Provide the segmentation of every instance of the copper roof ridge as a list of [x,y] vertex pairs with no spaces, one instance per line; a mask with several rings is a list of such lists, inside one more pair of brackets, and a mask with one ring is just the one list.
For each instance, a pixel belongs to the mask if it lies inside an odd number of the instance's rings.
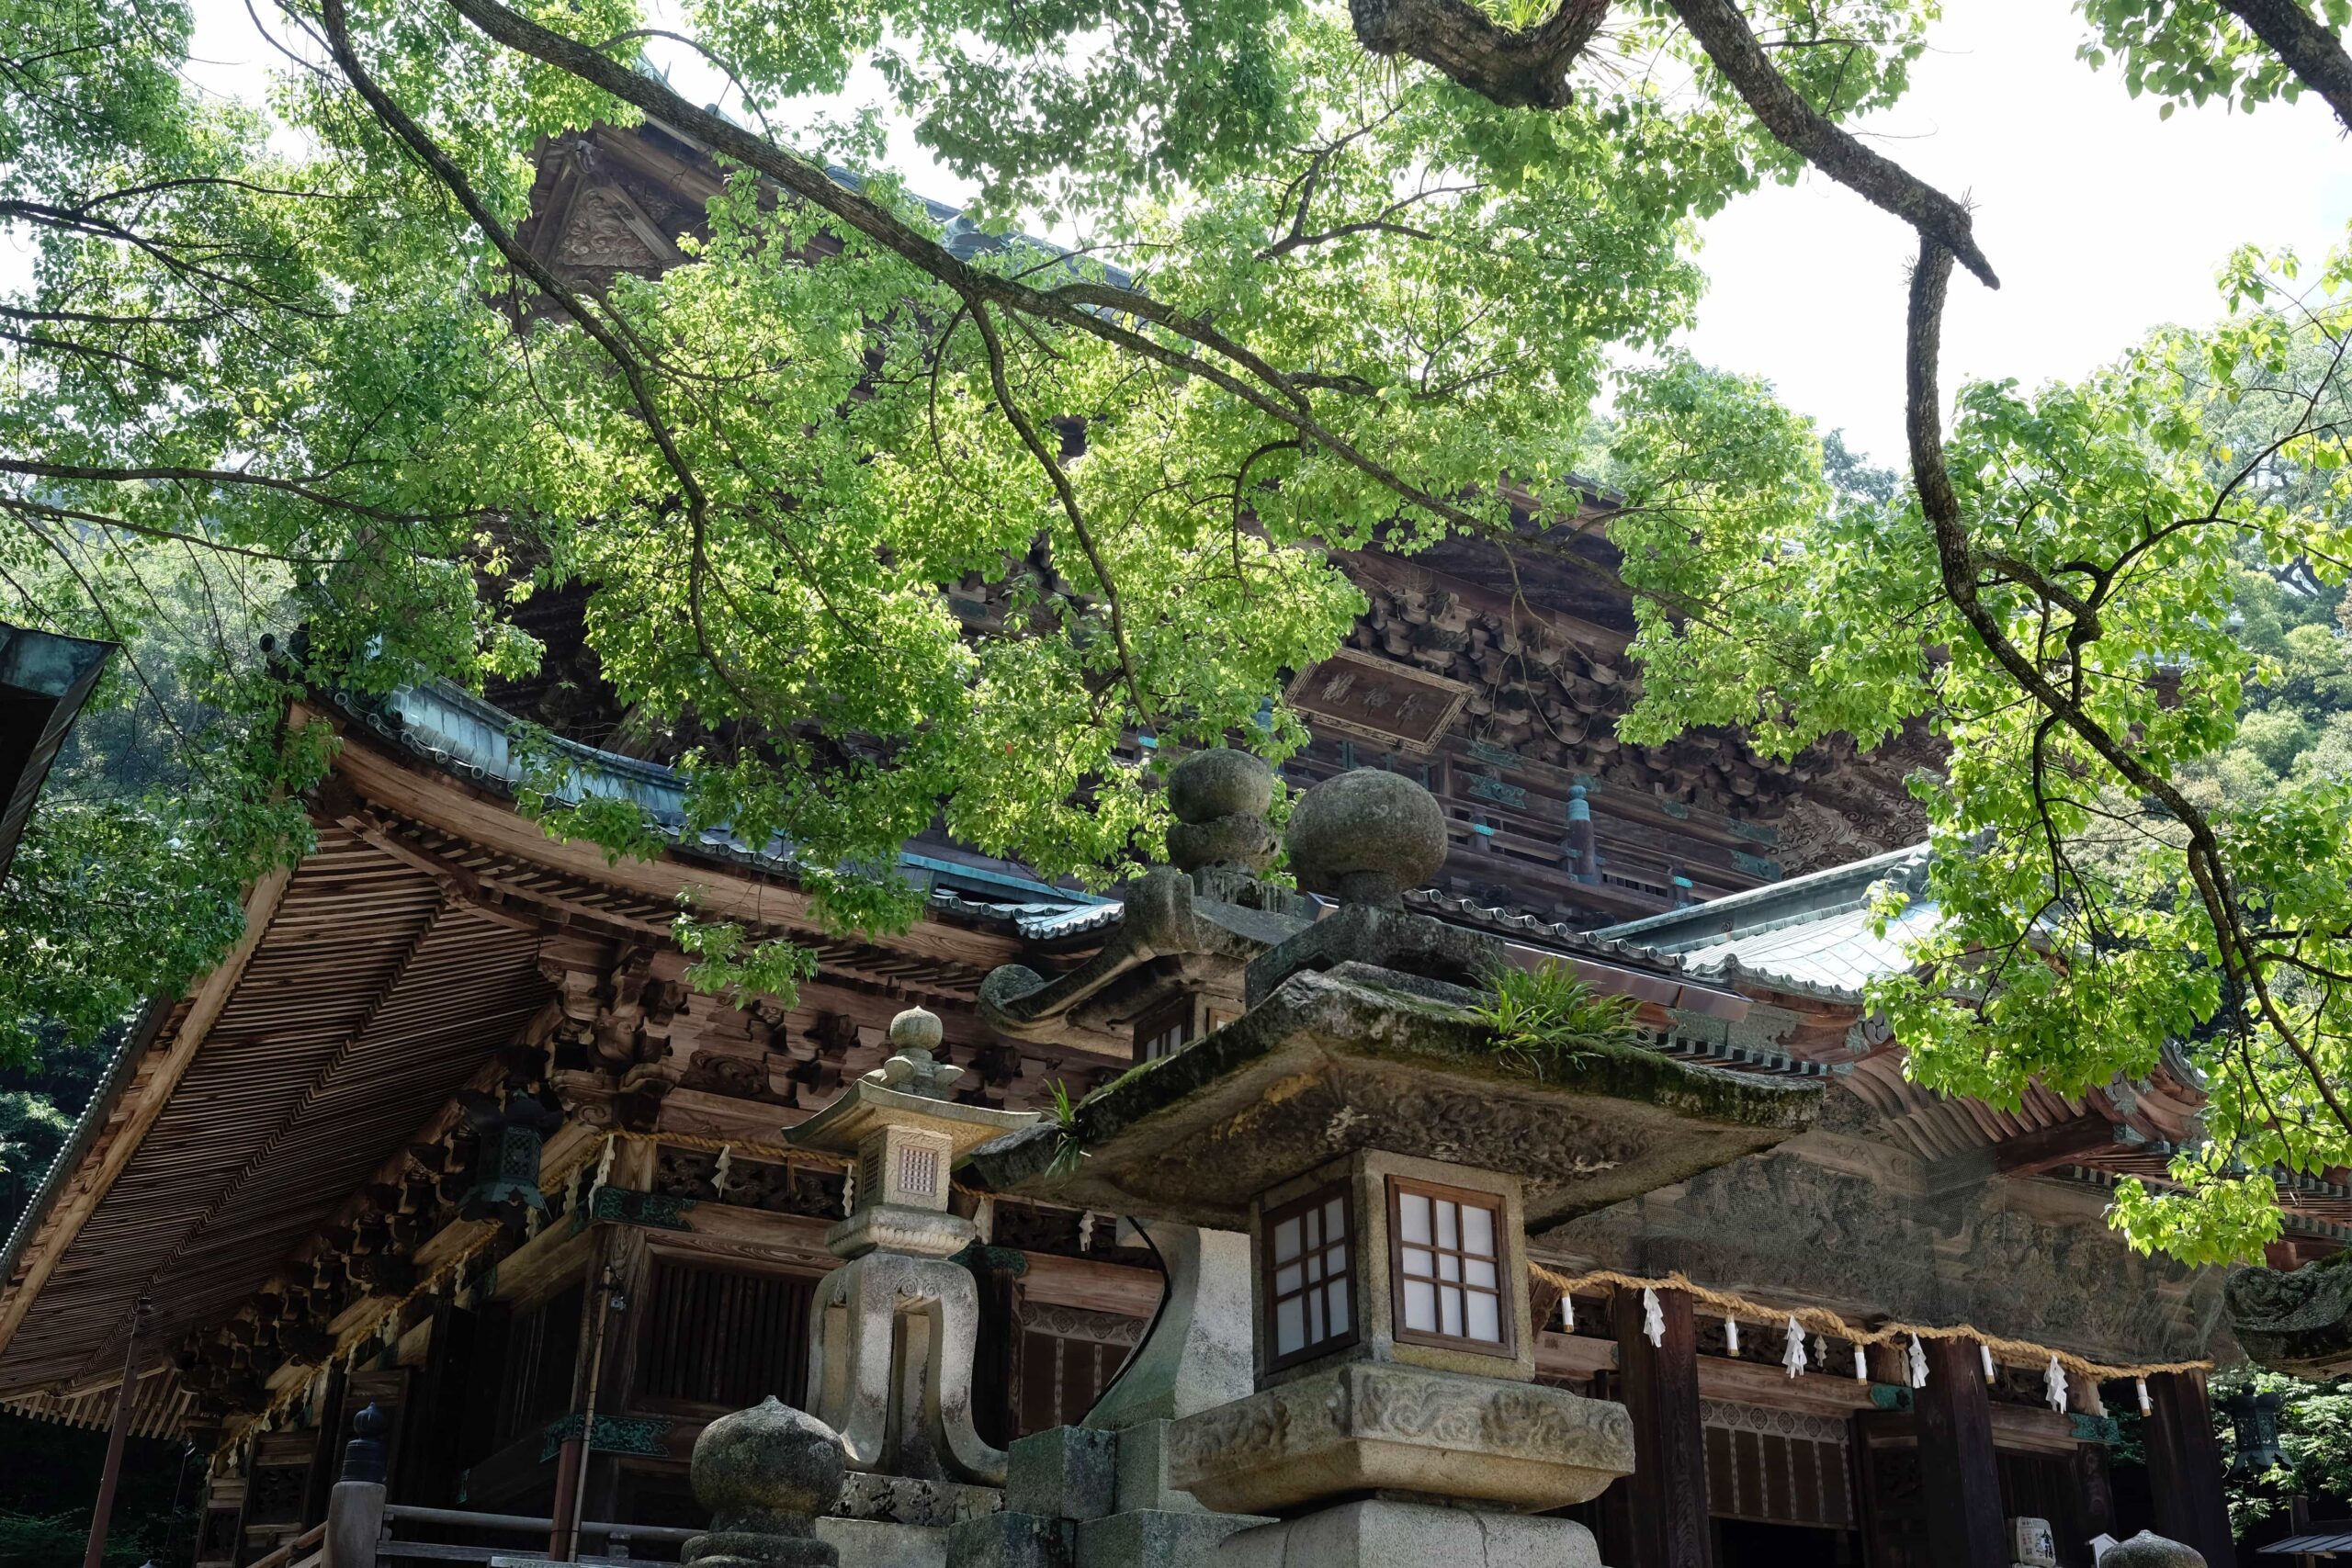
[[[1686,925],[1703,931],[1712,942],[1849,909],[1855,899],[1778,919],[1711,930],[1706,923],[1716,917],[1765,906],[1793,894],[1799,896],[1860,877],[1863,887],[1884,878],[1885,874],[1912,863],[1924,862],[1931,852],[1929,842],[1921,842],[1668,911],[1599,929],[1593,936],[1618,941],[1671,931]],[[1645,942],[1642,946],[1664,945]]]

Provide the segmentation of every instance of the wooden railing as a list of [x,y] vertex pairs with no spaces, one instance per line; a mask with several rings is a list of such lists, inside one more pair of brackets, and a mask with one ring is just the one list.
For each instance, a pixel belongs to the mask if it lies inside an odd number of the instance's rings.
[[[384,1507],[384,1525],[377,1553],[379,1562],[418,1562],[488,1563],[492,1559],[544,1562],[553,1520],[547,1517],[392,1505]],[[587,1565],[633,1564],[674,1560],[677,1546],[703,1531],[682,1528],[584,1521],[578,1527],[581,1544],[601,1540],[607,1550],[601,1555],[581,1554],[572,1561]],[[523,1538],[529,1545],[501,1546],[467,1541],[437,1541],[399,1538],[398,1526]],[[631,1553],[639,1542],[670,1547],[668,1557],[650,1559]]]
[[294,1568],[301,1562],[316,1560],[317,1551],[324,1536],[326,1526],[322,1522],[290,1540],[282,1543],[250,1564],[247,1568]]

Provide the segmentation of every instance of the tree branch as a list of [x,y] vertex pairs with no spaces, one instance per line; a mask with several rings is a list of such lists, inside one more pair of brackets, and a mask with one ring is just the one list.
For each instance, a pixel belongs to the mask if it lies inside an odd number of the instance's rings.
[[440,520],[426,514],[397,513],[333,494],[310,483],[245,471],[169,465],[110,466],[52,463],[0,457],[0,473],[14,473],[30,478],[103,483],[167,482],[257,488],[289,494],[323,508],[351,513],[381,522],[402,524]]
[[[1488,522],[1453,501],[1409,480],[1315,417],[1300,383],[1210,326],[1142,293],[1091,280],[1043,291],[1006,276],[974,267],[880,204],[839,185],[823,170],[724,118],[693,105],[663,85],[492,0],[446,0],[449,6],[495,41],[560,69],[684,130],[724,156],[772,179],[970,301],[982,300],[1099,338],[1145,360],[1208,380],[1354,468],[1404,500],[1466,531],[1488,532]],[[1149,322],[1207,352],[1192,353],[1122,323],[1121,314]]]
[[2246,988],[2286,1047],[2297,1057],[2320,1098],[2342,1127],[2352,1130],[2352,1111],[2270,993],[2263,956],[2252,940],[2228,872],[2220,840],[2207,816],[2168,778],[2154,770],[2085,711],[2079,699],[2055,687],[2037,662],[2009,637],[1996,613],[1982,600],[1968,530],[1944,460],[1938,388],[1941,319],[1954,257],[1934,236],[1924,232],[1911,283],[1906,334],[1906,423],[1916,486],[1934,536],[1944,592],[1996,661],[2040,706],[2079,738],[2132,787],[2157,801],[2186,830],[2188,872],[2214,933],[2217,953],[2225,976]]
[[348,558],[291,555],[243,547],[182,532],[132,523],[121,518],[62,507],[0,493],[0,511],[119,531],[159,541],[176,542],[187,547],[285,564],[343,564]]
[[1973,222],[1965,207],[1869,148],[1813,108],[1772,64],[1733,0],[1668,0],[1715,64],[1773,136],[1823,172],[1937,242],[1989,288],[1999,288],[1996,275],[1973,237]]
[[984,344],[994,399],[1019,437],[1046,474],[1076,538],[1100,582],[1107,604],[1111,627],[1125,680],[1141,722],[1155,722],[1156,712],[1145,697],[1126,629],[1123,605],[1114,579],[1085,518],[1083,509],[1059,460],[1018,405],[1009,381],[1002,343],[984,301],[970,301],[971,315]]
[[1430,65],[1453,81],[1503,107],[1560,109],[1574,101],[1566,73],[1596,33],[1608,10],[1608,0],[1564,0],[1551,17],[1529,28],[1507,28],[1497,24],[1466,0],[1349,0],[1355,37],[1369,52],[1383,56],[1407,55]]
[[2318,21],[2300,0],[2222,0],[2222,4],[2278,55],[2290,71],[2328,103],[2348,132],[2352,130],[2352,59],[2338,38]]
[[[452,195],[509,265],[551,299],[602,348],[623,377],[632,400],[679,486],[689,521],[688,612],[699,651],[718,680],[751,708],[759,706],[729,671],[705,621],[702,588],[713,570],[707,552],[708,497],[655,400],[643,364],[607,321],[595,312],[523,245],[474,189],[464,171],[367,72],[349,37],[345,0],[322,0],[322,17],[336,63],[378,117]],[[590,60],[603,58],[581,46]]]

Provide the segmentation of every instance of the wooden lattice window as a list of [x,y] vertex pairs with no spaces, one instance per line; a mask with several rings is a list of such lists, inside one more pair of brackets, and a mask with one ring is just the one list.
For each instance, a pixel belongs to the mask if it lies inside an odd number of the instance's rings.
[[1708,1401],[1701,1404],[1710,1513],[1715,1517],[1762,1523],[1845,1529],[1855,1524],[1845,1422],[1797,1412]]
[[1497,1195],[1392,1177],[1388,1180],[1392,1278],[1396,1336],[1399,1341],[1506,1355],[1513,1353],[1508,1296],[1503,1290],[1502,1200]]
[[255,1464],[250,1475],[243,1521],[247,1529],[271,1526],[300,1526],[308,1476],[308,1464]]
[[196,1558],[198,1564],[232,1562],[238,1553],[240,1509],[237,1506],[208,1507],[199,1529]]
[[494,1442],[500,1444],[534,1430],[571,1408],[579,1358],[584,1285],[576,1280],[536,1306],[514,1314],[502,1363],[502,1376]]
[[1345,1184],[1335,1184],[1269,1210],[1263,1219],[1267,1346],[1271,1349],[1270,1369],[1278,1369],[1355,1342],[1358,1320],[1350,1265],[1355,1227],[1351,1199]]

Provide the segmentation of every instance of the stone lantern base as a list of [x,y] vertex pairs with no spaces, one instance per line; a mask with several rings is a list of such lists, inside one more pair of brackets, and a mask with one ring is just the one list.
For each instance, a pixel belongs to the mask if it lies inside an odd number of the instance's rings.
[[1328,1498],[1394,1493],[1532,1513],[1589,1500],[1634,1468],[1632,1424],[1624,1406],[1534,1384],[1362,1360],[1300,1378],[1181,1420],[1169,1429],[1170,1480],[1210,1508],[1242,1514],[1289,1513]]
[[1004,1511],[957,1523],[949,1534],[946,1568],[1208,1568],[1221,1542],[1237,1531],[1273,1522],[1264,1517],[1209,1511],[1189,1495],[1168,1486],[1168,1434],[1175,1424],[1159,1418],[1116,1430],[1065,1427],[1017,1439],[1011,1447]]
[[1599,1568],[1602,1562],[1590,1530],[1574,1520],[1494,1513],[1415,1502],[1376,1498],[1353,1502],[1239,1532],[1221,1542],[1213,1568]]

